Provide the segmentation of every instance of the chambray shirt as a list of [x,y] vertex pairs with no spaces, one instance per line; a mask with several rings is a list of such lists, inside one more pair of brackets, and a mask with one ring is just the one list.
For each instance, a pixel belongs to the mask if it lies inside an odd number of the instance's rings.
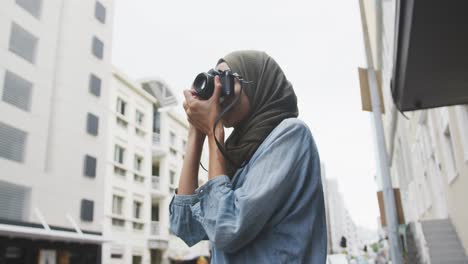
[[295,117],[283,121],[273,130],[260,146],[247,164],[236,172],[232,180],[226,175],[217,176],[198,188],[193,195],[174,195],[170,205],[170,230],[190,246],[209,238],[212,249],[212,263],[305,263],[322,264],[326,263],[327,238],[324,199],[320,174],[320,164],[318,152],[312,136],[307,126]]

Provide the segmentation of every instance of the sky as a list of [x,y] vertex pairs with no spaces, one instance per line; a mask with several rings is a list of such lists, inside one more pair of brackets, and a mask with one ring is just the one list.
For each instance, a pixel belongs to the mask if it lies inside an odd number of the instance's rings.
[[134,79],[154,77],[164,80],[182,101],[182,90],[190,88],[196,74],[214,67],[218,59],[232,51],[246,49],[264,50],[277,61],[294,87],[299,103],[299,118],[306,122],[311,130],[319,150],[321,160],[325,165],[327,178],[336,178],[352,218],[357,225],[372,229],[377,229],[378,206],[376,196],[374,144],[369,113],[361,111],[361,106],[357,68],[365,64],[358,0],[309,0],[301,1],[253,0],[224,1],[202,0],[193,1],[171,0],[164,1],[148,0],[119,0],[115,2],[113,49],[113,64]]

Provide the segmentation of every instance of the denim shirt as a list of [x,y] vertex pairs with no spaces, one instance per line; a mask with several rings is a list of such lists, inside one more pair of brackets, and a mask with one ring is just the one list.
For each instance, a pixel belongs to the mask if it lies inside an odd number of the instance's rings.
[[274,129],[259,147],[246,166],[238,170],[231,181],[227,175],[217,176],[198,188],[193,195],[174,195],[170,205],[170,230],[188,245],[192,246],[202,240],[210,239],[212,249],[212,263],[307,263],[322,264],[326,262],[327,246],[327,238],[324,199],[320,174],[320,160],[313,138],[307,126],[295,117],[283,121]]

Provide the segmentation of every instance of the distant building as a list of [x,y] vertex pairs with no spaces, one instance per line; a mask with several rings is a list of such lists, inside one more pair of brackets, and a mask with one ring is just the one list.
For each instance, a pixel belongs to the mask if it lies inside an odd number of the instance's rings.
[[[188,256],[209,256],[209,248],[208,241],[203,241],[191,248],[190,248],[181,240],[170,233],[169,228],[169,205],[172,198],[178,185],[180,173],[185,155],[189,126],[187,120],[176,112],[171,106],[176,102],[172,92],[166,84],[159,80],[154,79],[141,81],[143,88],[158,99],[157,103],[153,105],[152,151],[151,219],[151,223],[150,234],[148,243],[151,255],[151,263],[169,263],[169,259],[176,260],[183,260]],[[199,182],[201,186],[207,179],[207,173],[199,169]],[[206,158],[202,158],[202,161],[207,167]],[[206,154],[201,157],[207,157]]]
[[103,222],[104,234],[111,242],[104,244],[102,254],[102,263],[150,263],[150,253],[148,248],[151,226],[150,220],[152,207],[151,198],[152,175],[151,171],[152,163],[152,149],[153,105],[157,102],[156,98],[143,89],[139,83],[134,81],[118,70],[114,68],[111,84],[109,88],[109,94],[108,143],[106,169],[104,218]]
[[[327,214],[329,225],[329,240],[330,248],[329,250],[331,254],[336,254],[341,253],[345,250],[352,255],[358,255],[361,244],[356,228],[357,228],[350,216],[345,204],[342,194],[339,190],[339,186],[336,179],[326,179],[326,190],[325,194],[327,207]],[[342,237],[345,237],[347,242],[347,246],[344,250],[340,244]]]

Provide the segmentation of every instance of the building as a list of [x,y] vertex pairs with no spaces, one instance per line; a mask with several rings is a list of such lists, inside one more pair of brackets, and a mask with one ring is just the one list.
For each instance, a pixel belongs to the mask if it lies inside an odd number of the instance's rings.
[[[327,214],[329,225],[329,243],[331,247],[328,251],[332,254],[336,254],[343,253],[345,250],[349,255],[357,256],[362,244],[359,238],[356,225],[350,216],[345,204],[342,193],[339,190],[339,185],[337,179],[327,179],[325,196],[327,201],[326,204],[328,205]],[[342,237],[346,238],[346,250],[341,245]]]
[[110,81],[113,0],[90,1],[42,0],[8,0],[0,2],[0,172],[0,259],[0,263],[55,263],[56,258],[61,263],[100,263],[101,244],[105,240],[102,235],[102,220],[104,216],[104,194],[105,156],[107,152],[107,107],[109,94],[106,88]]
[[[152,139],[153,145],[152,154],[152,166],[151,171],[152,176],[151,197],[151,225],[149,241],[149,245],[151,256],[151,263],[169,263],[169,259],[178,260],[182,260],[191,257],[208,255],[208,241],[203,241],[190,249],[181,240],[170,233],[169,228],[169,205],[172,198],[178,185],[180,173],[182,167],[188,135],[188,130],[189,126],[187,120],[180,115],[171,107],[176,102],[174,94],[165,83],[159,80],[153,79],[151,80],[141,80],[142,87],[155,97],[159,99],[157,103],[153,104],[153,118]],[[204,183],[207,179],[207,173],[199,169],[199,180],[200,184]],[[202,158],[202,163],[206,162],[206,158]],[[205,153],[202,157],[207,157]]]
[[[415,241],[415,246],[423,257],[444,263],[451,261],[466,261],[468,252],[468,210],[466,210],[466,191],[468,184],[468,107],[463,105],[411,112],[399,113],[394,104],[391,93],[391,82],[394,72],[395,40],[397,36],[395,25],[398,10],[397,1],[393,0],[381,1],[372,1],[364,0],[364,8],[366,22],[368,26],[371,45],[371,53],[376,70],[382,74],[381,85],[385,113],[382,117],[390,160],[389,163],[394,187],[400,189],[402,204],[407,227],[406,235],[411,237],[409,241]],[[438,259],[443,255],[448,255],[451,259]],[[443,234],[434,234],[434,230],[444,231]],[[451,251],[448,254],[445,248]]]
[[155,98],[141,87],[140,83],[134,81],[118,70],[114,68],[109,93],[108,143],[106,169],[104,209],[104,235],[112,241],[103,245],[102,258],[102,263],[150,263],[150,257],[148,243],[151,227],[151,190],[152,178],[151,167],[152,163],[153,113],[153,105],[157,102]]

